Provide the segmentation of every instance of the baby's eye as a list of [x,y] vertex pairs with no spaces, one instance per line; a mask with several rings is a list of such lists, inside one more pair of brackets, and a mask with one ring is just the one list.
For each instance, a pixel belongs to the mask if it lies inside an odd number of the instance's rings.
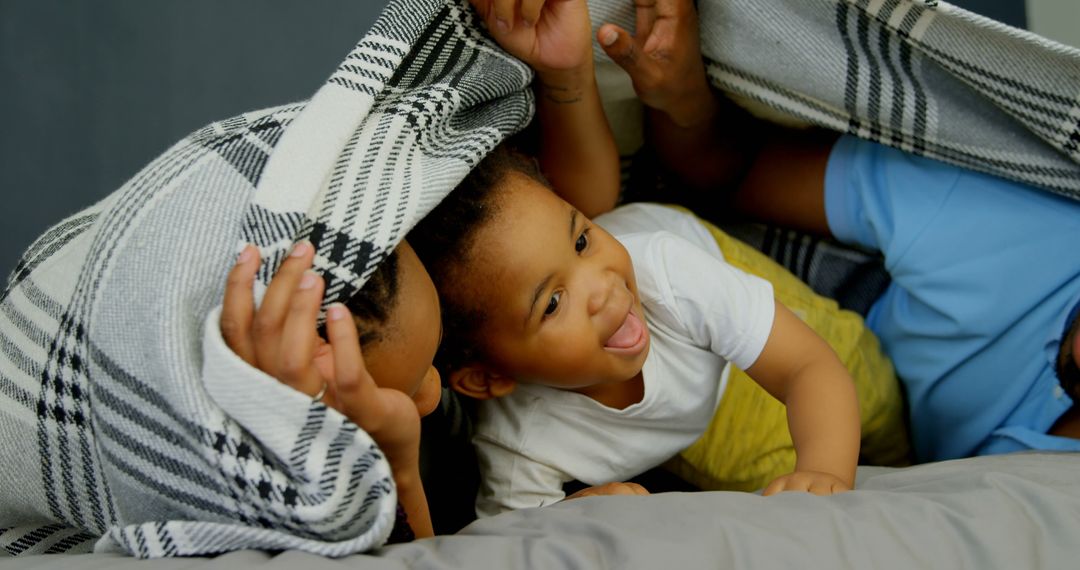
[[561,296],[561,292],[555,292],[549,300],[549,302],[546,307],[544,313],[545,316],[553,314],[558,307],[559,301]]
[[588,234],[588,230],[585,230],[578,238],[575,244],[575,251],[579,253],[583,251],[587,247],[589,242],[587,234]]

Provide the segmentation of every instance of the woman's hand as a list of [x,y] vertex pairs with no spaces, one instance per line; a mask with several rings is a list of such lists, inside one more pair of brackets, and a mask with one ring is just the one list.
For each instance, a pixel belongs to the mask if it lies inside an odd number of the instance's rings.
[[315,251],[310,243],[300,242],[283,263],[271,281],[260,306],[256,310],[252,288],[260,262],[257,248],[250,245],[245,248],[228,277],[220,325],[225,342],[240,358],[292,388],[313,397],[322,391],[325,404],[336,409],[372,436],[386,455],[393,468],[415,468],[418,463],[420,420],[416,406],[409,396],[397,390],[379,387],[366,369],[361,352],[356,326],[347,308],[339,304],[331,305],[327,312],[326,332],[329,344],[318,336],[316,326],[324,285],[322,278],[310,269]]
[[526,63],[540,74],[560,73],[592,69],[591,26],[585,0],[470,0],[494,38],[504,50]]
[[256,310],[253,295],[253,285],[260,262],[257,248],[248,244],[242,252],[227,279],[220,325],[225,342],[241,359],[282,382],[310,396],[316,395],[328,383],[315,364],[316,355],[329,352],[329,348],[316,332],[316,319],[322,297],[323,280],[310,269],[315,250],[309,242],[301,242],[295,246],[289,257],[283,262],[268,287],[261,306]]
[[605,51],[631,77],[636,92],[644,104],[669,116],[676,125],[683,128],[692,127],[709,121],[718,112],[709,87],[701,54],[697,14],[692,0],[634,0],[636,8],[636,30],[634,35],[613,24],[604,24],[598,31],[598,40]]

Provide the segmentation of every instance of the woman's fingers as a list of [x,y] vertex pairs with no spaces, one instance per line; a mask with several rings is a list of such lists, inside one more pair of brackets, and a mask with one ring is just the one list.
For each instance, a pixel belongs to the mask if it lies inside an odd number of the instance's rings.
[[280,339],[278,362],[280,370],[276,375],[282,382],[306,394],[313,396],[323,389],[325,382],[314,361],[316,349],[318,348],[317,322],[324,286],[323,279],[312,270],[306,270],[302,275],[291,299],[284,322]]
[[520,18],[526,26],[533,26],[538,22],[545,4],[549,0],[521,0],[519,14]]
[[252,332],[254,339],[256,356],[260,365],[274,362],[279,350],[282,328],[294,293],[304,273],[311,265],[314,254],[314,248],[310,242],[303,241],[294,245],[293,249],[277,270],[269,285],[254,319]]
[[488,21],[492,6],[493,0],[469,0],[470,3],[485,23]]
[[343,304],[336,303],[327,308],[326,333],[333,350],[334,370],[334,393],[336,401],[336,408],[359,425],[358,418],[363,415],[363,407],[374,402],[377,388],[374,380],[368,372],[364,363],[359,343],[358,333],[349,311]]
[[334,356],[334,374],[330,384],[335,400],[332,406],[372,436],[386,455],[392,466],[399,462],[412,465],[419,461],[420,416],[413,400],[403,392],[394,389],[378,387],[367,369],[362,356],[355,324],[347,308],[338,302],[327,309],[327,333]]
[[230,349],[246,362],[254,366],[256,362],[254,343],[251,333],[251,327],[254,311],[253,284],[260,262],[258,248],[248,243],[238,256],[236,263],[228,275],[225,290],[220,326],[223,337]]
[[519,0],[491,0],[491,12],[488,19],[489,24],[494,23],[496,31],[500,33],[506,33],[513,29],[515,21],[516,10]]

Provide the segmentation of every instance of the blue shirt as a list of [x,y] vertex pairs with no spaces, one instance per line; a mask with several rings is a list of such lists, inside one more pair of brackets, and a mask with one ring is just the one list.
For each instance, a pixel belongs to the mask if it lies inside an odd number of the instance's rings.
[[1026,449],[1080,451],[1080,440],[1052,436],[1045,433],[1073,403],[1060,387],[1054,367],[1067,315],[1080,299],[1080,203],[1025,185],[913,155],[846,135],[837,142],[828,161],[825,185],[828,225],[837,238],[882,252],[893,281],[866,318],[893,361],[909,401],[914,449],[918,460],[937,460]]

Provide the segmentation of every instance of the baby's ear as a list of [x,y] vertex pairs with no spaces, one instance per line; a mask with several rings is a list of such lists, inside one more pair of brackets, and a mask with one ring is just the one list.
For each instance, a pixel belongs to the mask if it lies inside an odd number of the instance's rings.
[[449,373],[449,380],[451,388],[461,394],[480,400],[485,400],[504,396],[511,393],[516,386],[516,381],[509,377],[498,374],[485,367],[471,364]]

